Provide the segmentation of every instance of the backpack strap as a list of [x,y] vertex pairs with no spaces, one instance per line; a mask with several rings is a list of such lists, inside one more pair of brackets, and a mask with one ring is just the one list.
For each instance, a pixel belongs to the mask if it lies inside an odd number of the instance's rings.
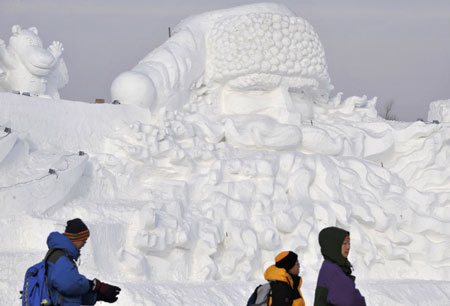
[[272,301],[272,286],[275,281],[271,281],[273,280],[269,281],[270,289],[268,295],[268,305],[271,305]]
[[[65,250],[56,248],[51,248],[47,253],[44,259],[45,267],[45,280],[47,293],[51,300],[51,296],[49,290],[47,272],[48,274],[48,262],[56,263],[59,258],[63,256],[70,258],[68,254]],[[55,306],[61,305],[64,297],[60,292],[58,302]]]

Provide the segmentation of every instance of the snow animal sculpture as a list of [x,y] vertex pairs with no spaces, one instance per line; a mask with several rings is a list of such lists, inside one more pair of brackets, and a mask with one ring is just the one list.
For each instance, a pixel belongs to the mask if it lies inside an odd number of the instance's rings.
[[301,117],[307,120],[312,118],[312,102],[327,101],[329,92],[332,88],[328,74],[323,49],[317,35],[307,21],[295,16],[289,9],[278,4],[262,3],[212,12],[191,17],[183,21],[175,28],[174,35],[161,46],[149,54],[130,71],[124,72],[115,79],[111,87],[112,100],[117,99],[126,104],[136,104],[154,110],[163,107],[170,109],[180,108],[187,101],[198,106],[200,112],[211,112],[217,114],[263,114],[285,123],[298,122]]
[[62,43],[55,41],[45,50],[42,41],[39,37],[37,28],[31,27],[27,29],[23,29],[18,25],[12,26],[12,35],[9,40],[9,44],[6,48],[4,41],[0,40],[0,91],[27,92],[34,96],[49,97],[55,99],[60,99],[58,90],[64,87],[68,82],[68,72],[64,61],[61,56],[64,49]]

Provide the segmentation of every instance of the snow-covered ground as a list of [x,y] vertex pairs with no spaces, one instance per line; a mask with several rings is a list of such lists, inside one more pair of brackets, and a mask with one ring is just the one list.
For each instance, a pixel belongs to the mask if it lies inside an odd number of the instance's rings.
[[[87,276],[116,284],[123,288],[117,305],[243,305],[255,286],[262,282],[263,272],[279,251],[290,249],[298,253],[304,280],[303,291],[307,305],[312,304],[317,273],[322,260],[317,239],[318,232],[326,226],[337,225],[350,231],[352,239],[350,259],[354,266],[357,284],[369,305],[450,305],[450,123],[389,122],[377,116],[374,98],[333,95],[322,46],[311,25],[282,6],[274,4],[260,4],[194,16],[181,22],[170,39],[112,82],[112,95],[123,104],[92,104],[79,101],[54,100],[0,92],[0,200],[2,204],[0,244],[0,305],[14,305],[18,300],[26,268],[44,257],[48,232],[63,230],[67,219],[81,217],[91,230],[91,237],[83,250],[79,270]],[[445,105],[432,112],[440,114],[447,112]]]

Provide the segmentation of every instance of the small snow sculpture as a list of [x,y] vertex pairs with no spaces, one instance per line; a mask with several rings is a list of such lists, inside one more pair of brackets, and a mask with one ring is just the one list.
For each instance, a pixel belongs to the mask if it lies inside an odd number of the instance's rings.
[[21,29],[20,25],[13,25],[8,47],[0,38],[0,91],[8,91],[13,92],[28,93],[35,96],[48,97],[55,99],[60,99],[58,90],[64,87],[68,82],[68,72],[64,61],[61,56],[64,49],[61,42],[55,41],[46,49],[43,48],[42,40],[39,38],[37,28]]
[[450,99],[448,100],[441,100],[435,101],[430,103],[428,115],[428,122],[432,122],[436,120],[439,122],[450,122]]

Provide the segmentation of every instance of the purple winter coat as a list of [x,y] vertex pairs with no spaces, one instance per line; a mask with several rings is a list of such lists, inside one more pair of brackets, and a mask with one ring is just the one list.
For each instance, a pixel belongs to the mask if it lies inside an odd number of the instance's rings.
[[316,295],[314,306],[330,305],[341,306],[366,306],[365,299],[360,293],[358,289],[356,289],[354,281],[347,275],[343,271],[338,265],[328,260],[325,259],[320,270],[317,284]]

